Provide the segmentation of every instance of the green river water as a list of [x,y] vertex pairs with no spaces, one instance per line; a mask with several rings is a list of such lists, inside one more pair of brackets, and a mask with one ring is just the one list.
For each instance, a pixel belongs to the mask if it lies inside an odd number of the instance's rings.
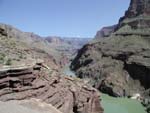
[[105,94],[101,94],[101,99],[102,99],[101,103],[103,108],[104,108],[104,113],[146,113],[145,109],[144,108],[141,103],[136,100],[134,100],[126,98],[117,98],[111,97]]
[[[101,100],[102,98],[101,104],[104,109],[104,113],[146,113],[145,109],[139,101],[126,98],[115,98],[101,93]],[[70,70],[69,67],[70,66],[67,66],[62,70],[65,75],[71,76],[75,76],[75,73]]]

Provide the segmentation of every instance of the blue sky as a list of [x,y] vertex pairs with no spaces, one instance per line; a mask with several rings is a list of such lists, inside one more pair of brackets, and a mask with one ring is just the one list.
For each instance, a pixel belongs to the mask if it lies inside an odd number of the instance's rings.
[[0,22],[12,25],[22,30],[22,31],[33,32],[42,36],[61,36],[74,37],[78,36],[83,37],[94,37],[95,34],[97,30],[104,26],[112,25],[118,22],[119,18],[124,15],[125,10],[127,10],[129,5],[129,0],[0,0]]

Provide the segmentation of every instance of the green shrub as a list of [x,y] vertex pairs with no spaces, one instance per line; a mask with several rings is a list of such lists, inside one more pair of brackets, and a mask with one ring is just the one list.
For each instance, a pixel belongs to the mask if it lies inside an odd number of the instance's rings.
[[0,64],[3,64],[5,59],[5,54],[1,53],[0,56]]
[[23,59],[23,57],[22,53],[20,53],[19,58],[22,59]]
[[0,56],[0,64],[3,64],[4,62],[4,58]]
[[5,64],[6,65],[12,65],[12,61],[9,57],[9,60],[8,58]]

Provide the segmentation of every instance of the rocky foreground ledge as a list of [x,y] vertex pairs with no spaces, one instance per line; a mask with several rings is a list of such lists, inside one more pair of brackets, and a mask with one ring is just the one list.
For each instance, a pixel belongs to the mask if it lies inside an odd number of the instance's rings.
[[17,102],[17,100],[6,102],[0,102],[0,109],[1,113],[44,113],[42,112],[47,113],[62,113],[50,104],[45,103],[41,101],[38,99],[32,99],[28,100],[18,100]]
[[34,98],[38,99],[41,101],[51,105],[58,110],[63,113],[103,113],[103,110],[100,104],[100,96],[97,90],[86,84],[81,80],[79,79],[60,75],[58,72],[54,71],[50,71],[40,65],[42,64],[38,65],[37,64],[32,67],[31,66],[23,68],[9,68],[4,70],[4,69],[0,71],[0,101],[7,102],[16,101],[20,102],[23,100],[28,100]]

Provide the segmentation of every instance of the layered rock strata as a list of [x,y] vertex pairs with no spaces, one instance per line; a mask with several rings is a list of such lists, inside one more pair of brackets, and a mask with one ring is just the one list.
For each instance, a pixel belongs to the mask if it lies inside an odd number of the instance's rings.
[[104,111],[103,110],[100,104],[100,96],[98,92],[93,88],[90,86],[86,84],[81,80],[80,79],[63,76],[58,73],[58,72],[45,69],[41,64],[36,65],[24,67],[10,68],[0,70],[0,101],[4,101],[4,102],[8,101],[17,100],[27,100],[33,98],[39,99],[44,102],[50,104],[63,113],[101,113]]

